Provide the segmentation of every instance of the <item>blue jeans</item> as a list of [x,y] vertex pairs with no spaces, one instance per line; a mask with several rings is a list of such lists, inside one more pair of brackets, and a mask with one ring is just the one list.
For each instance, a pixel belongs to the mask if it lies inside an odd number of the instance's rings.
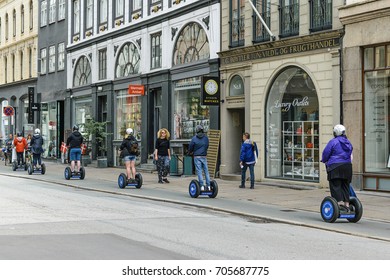
[[41,165],[41,155],[40,153],[38,154],[33,153],[33,165],[36,166],[38,162],[39,165]]
[[202,171],[204,171],[206,182],[206,186],[210,186],[210,179],[207,162],[207,158],[205,157],[194,157],[194,162],[196,170],[198,176],[198,180],[201,186],[204,186],[203,176],[202,175]]
[[250,181],[251,187],[254,187],[254,179],[255,181],[254,172],[254,164],[249,164],[243,163],[243,166],[241,170],[241,186],[245,186],[246,176],[246,172],[248,167],[249,168],[250,174]]
[[71,148],[70,153],[70,161],[80,161],[81,159],[81,148]]

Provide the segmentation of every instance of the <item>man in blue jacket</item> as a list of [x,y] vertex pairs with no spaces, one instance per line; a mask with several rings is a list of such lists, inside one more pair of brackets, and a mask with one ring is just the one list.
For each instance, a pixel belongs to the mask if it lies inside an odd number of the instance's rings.
[[204,191],[205,189],[202,172],[203,171],[205,175],[206,182],[206,186],[207,190],[211,190],[210,185],[210,178],[208,169],[207,158],[206,158],[209,145],[209,138],[205,135],[203,126],[197,125],[195,129],[196,134],[191,140],[189,147],[188,153],[194,155],[194,162],[199,182],[201,187],[201,191]]
[[348,212],[350,211],[349,206],[349,186],[352,179],[352,155],[353,147],[352,145],[346,136],[346,130],[344,126],[338,123],[333,129],[334,138],[329,141],[322,153],[322,161],[326,166],[331,195],[333,197],[337,200],[341,210]]
[[241,148],[240,156],[241,178],[241,184],[238,188],[245,188],[246,174],[247,168],[249,168],[250,174],[250,189],[254,189],[254,183],[255,179],[254,172],[254,166],[256,162],[257,159],[258,151],[256,143],[250,139],[250,134],[246,131],[243,135],[243,142]]

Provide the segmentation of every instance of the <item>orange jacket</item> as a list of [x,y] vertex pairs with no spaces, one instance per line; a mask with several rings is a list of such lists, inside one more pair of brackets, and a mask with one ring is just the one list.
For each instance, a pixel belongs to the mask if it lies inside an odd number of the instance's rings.
[[26,148],[27,150],[28,145],[27,140],[23,137],[18,137],[14,139],[14,145],[16,149],[16,152],[23,152]]

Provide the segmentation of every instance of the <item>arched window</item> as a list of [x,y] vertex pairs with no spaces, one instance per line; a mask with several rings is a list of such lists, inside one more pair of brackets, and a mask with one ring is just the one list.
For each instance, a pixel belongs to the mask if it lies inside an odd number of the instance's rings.
[[21,8],[21,32],[23,35],[24,31],[24,5],[22,5]]
[[121,49],[117,57],[116,66],[115,68],[116,78],[126,77],[131,75],[132,74],[136,74],[139,72],[140,62],[140,55],[138,50],[136,46],[132,43],[128,42],[128,43],[124,44]]
[[75,67],[73,84],[75,87],[84,85],[92,83],[91,82],[91,68],[90,63],[86,56],[82,56],[78,61]]
[[204,59],[208,59],[210,56],[210,52],[208,39],[206,34],[203,28],[197,23],[193,22],[185,26],[178,36],[175,46],[174,50],[173,59],[173,65],[177,65],[184,64]]
[[32,0],[30,1],[29,10],[29,26],[30,30],[33,29],[33,2]]
[[230,82],[229,91],[229,96],[243,96],[245,92],[244,91],[244,84],[243,80],[239,75],[235,75],[231,80]]

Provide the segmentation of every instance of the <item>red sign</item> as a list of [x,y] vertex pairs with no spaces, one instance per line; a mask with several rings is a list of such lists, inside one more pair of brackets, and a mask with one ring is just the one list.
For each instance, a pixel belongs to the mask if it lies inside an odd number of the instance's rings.
[[145,89],[144,85],[129,85],[128,92],[129,95],[144,95],[145,93]]
[[81,147],[81,154],[85,155],[86,153],[87,146],[84,144],[82,144]]
[[62,142],[61,147],[60,149],[61,153],[65,154],[67,151],[67,147],[65,143],[66,142]]
[[3,114],[7,116],[13,116],[14,114],[14,108],[11,106],[5,106],[3,109]]

